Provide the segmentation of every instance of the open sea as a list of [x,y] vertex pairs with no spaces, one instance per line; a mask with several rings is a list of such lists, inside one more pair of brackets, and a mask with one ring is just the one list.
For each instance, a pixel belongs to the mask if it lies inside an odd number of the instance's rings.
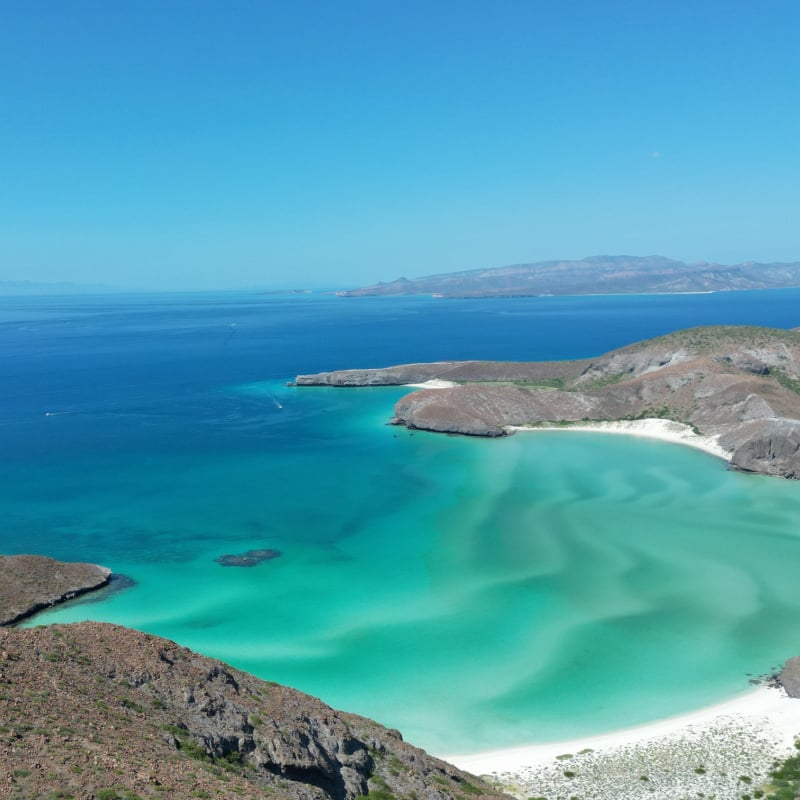
[[[692,295],[452,300],[226,293],[0,298],[0,553],[34,553],[104,564],[134,582],[37,617],[34,624],[96,619],[156,633],[261,676],[310,692],[335,706],[373,717],[435,753],[466,752],[598,733],[706,706],[747,690],[748,681],[800,652],[800,483],[731,473],[720,460],[690,448],[627,437],[551,432],[482,440],[410,432],[385,425],[404,388],[347,389],[286,387],[296,373],[442,359],[572,360],[680,328],[706,323],[800,326],[800,290]],[[281,555],[252,567],[224,567],[215,559],[260,548],[277,549]]]

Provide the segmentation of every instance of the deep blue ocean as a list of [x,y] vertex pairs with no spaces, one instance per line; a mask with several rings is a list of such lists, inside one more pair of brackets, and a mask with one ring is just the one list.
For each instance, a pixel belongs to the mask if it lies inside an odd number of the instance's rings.
[[[42,615],[36,622],[101,619],[148,630],[401,729],[408,738],[441,754],[600,732],[699,707],[747,689],[747,674],[764,672],[795,652],[800,638],[800,593],[792,566],[800,560],[800,485],[728,472],[717,459],[686,448],[624,437],[570,434],[520,435],[493,442],[400,431],[385,425],[405,388],[346,389],[286,387],[297,373],[447,359],[541,360],[582,358],[684,327],[713,324],[800,325],[800,289],[716,294],[457,300],[422,298],[340,298],[327,294],[194,293],[58,297],[0,297],[0,551],[103,563],[134,580],[134,586]],[[263,547],[279,549],[282,556],[251,568],[221,567],[215,558]]]

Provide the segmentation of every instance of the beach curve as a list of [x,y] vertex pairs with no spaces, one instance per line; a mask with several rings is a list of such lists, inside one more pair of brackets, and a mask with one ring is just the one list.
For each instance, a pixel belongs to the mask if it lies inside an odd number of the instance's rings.
[[461,768],[474,773],[488,776],[510,793],[526,798],[534,794],[553,798],[573,796],[603,798],[670,798],[712,790],[716,798],[739,798],[751,781],[754,786],[765,781],[774,758],[785,757],[792,752],[796,738],[800,733],[800,699],[788,697],[783,689],[769,685],[762,685],[732,699],[701,709],[643,725],[589,737],[467,754],[445,754],[441,757]]
[[692,447],[724,460],[729,463],[733,452],[719,444],[719,437],[699,434],[691,426],[672,420],[657,418],[648,418],[639,420],[601,421],[555,424],[541,424],[533,426],[507,426],[508,432],[581,432],[628,435],[657,440]]

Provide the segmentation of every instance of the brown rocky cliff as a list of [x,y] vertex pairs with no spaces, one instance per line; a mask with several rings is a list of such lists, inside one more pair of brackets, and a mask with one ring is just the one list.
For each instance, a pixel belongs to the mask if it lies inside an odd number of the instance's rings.
[[269,683],[157,637],[106,624],[82,623],[33,629],[0,629],[0,797],[37,798],[61,791],[60,797],[173,798],[267,797],[306,800],[350,800],[368,794],[378,800],[467,800],[474,796],[497,798],[501,795],[477,779],[403,742],[399,734],[362,717],[335,711],[316,699],[285,687]]

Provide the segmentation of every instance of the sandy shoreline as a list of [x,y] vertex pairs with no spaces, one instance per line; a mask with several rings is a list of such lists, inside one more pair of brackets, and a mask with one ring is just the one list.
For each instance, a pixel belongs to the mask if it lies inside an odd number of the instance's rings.
[[442,755],[444,759],[472,773],[489,776],[494,783],[520,798],[546,797],[550,800],[567,800],[571,797],[624,800],[669,800],[685,796],[740,799],[750,786],[755,788],[766,783],[773,759],[794,753],[794,740],[800,733],[800,699],[787,697],[783,689],[761,686],[738,697],[691,713],[593,737],[470,754]]
[[578,753],[589,748],[596,753],[677,734],[696,733],[705,726],[725,720],[749,721],[755,725],[767,727],[776,736],[780,744],[788,748],[792,747],[795,736],[800,735],[800,699],[788,697],[782,689],[761,686],[730,700],[701,709],[643,725],[584,738],[468,754],[443,756],[447,760],[464,769],[481,774],[514,771],[527,767],[546,764],[560,755]]
[[701,450],[729,462],[732,453],[718,444],[718,437],[697,434],[690,426],[670,420],[654,419],[581,423],[558,425],[546,424],[534,427],[518,426],[509,426],[509,430],[517,432],[541,432],[562,431],[585,432],[630,435],[659,440],[691,447]]

